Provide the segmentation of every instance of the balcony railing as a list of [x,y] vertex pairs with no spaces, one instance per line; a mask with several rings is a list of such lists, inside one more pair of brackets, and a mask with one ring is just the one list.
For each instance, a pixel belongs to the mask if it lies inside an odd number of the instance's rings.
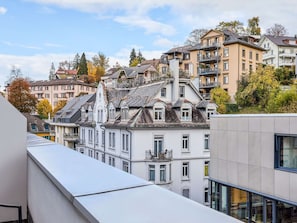
[[79,141],[79,134],[77,133],[64,133],[63,137],[64,135],[64,140],[69,141]]
[[155,154],[150,150],[146,150],[145,153],[145,159],[147,160],[158,161],[162,160],[164,161],[168,161],[172,160],[172,150],[167,150],[167,149],[164,151],[160,152],[156,154]]
[[213,42],[213,43],[202,45],[198,48],[201,50],[213,50],[221,47],[221,44],[217,42]]
[[198,69],[198,74],[201,75],[213,75],[221,72],[220,71],[218,68],[212,68],[214,69],[210,68],[202,68]]
[[212,88],[216,87],[220,85],[219,82],[212,82],[208,83],[201,83],[199,84],[199,88],[203,89],[208,88]]
[[199,57],[198,58],[198,62],[202,62],[207,63],[208,61],[208,63],[212,62],[216,62],[220,61],[220,56],[201,56]]

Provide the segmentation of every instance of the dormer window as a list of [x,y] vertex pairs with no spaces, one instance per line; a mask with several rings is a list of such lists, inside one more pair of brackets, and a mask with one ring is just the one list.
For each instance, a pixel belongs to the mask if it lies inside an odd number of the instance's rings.
[[154,107],[154,120],[157,121],[162,121],[164,118],[164,108],[160,107],[156,107],[155,109]]
[[37,127],[35,123],[31,123],[31,130],[35,132],[37,131]]
[[111,119],[115,119],[115,109],[114,108],[110,108],[109,111],[109,118]]
[[49,131],[49,124],[45,123],[44,125],[44,129],[45,131]]
[[129,111],[128,107],[123,107],[125,108],[121,108],[121,120],[127,120],[129,118],[128,111]]
[[181,108],[181,120],[184,121],[191,121],[191,115],[192,111],[191,113],[191,108],[185,107],[183,108]]

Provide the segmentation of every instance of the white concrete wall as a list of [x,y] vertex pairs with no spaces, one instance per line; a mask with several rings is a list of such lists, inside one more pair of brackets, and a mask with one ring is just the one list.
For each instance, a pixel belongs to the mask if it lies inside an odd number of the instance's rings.
[[276,133],[293,134],[297,134],[297,115],[293,114],[283,114],[281,115],[225,115],[215,116],[211,118],[211,150],[210,177],[217,180],[261,193],[292,201],[297,202],[297,173],[282,171],[274,169],[274,137]]
[[[26,118],[20,113],[5,99],[0,94],[0,150],[1,154],[0,159],[0,204],[22,206],[23,219],[26,219],[27,213],[27,167],[26,144]],[[0,222],[9,221],[18,219],[18,213],[16,209],[11,209],[0,207]]]

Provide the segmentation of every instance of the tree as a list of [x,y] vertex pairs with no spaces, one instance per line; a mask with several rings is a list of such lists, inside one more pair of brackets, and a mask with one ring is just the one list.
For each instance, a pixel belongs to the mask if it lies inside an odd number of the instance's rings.
[[136,52],[134,48],[131,50],[129,64],[130,67],[132,63],[132,60],[133,62],[136,57]]
[[259,17],[254,17],[248,20],[248,26],[246,30],[248,34],[253,35],[261,35],[261,28],[259,26],[259,21],[260,21]]
[[11,69],[10,74],[7,81],[6,80],[6,84],[8,84],[12,83],[15,79],[20,78],[23,76],[20,68],[17,68],[14,64]]
[[104,54],[99,52],[97,56],[96,54],[92,59],[93,60],[93,64],[95,67],[95,73],[94,77],[96,81],[97,82],[98,82],[102,79],[101,78],[105,73],[105,72],[109,67],[109,58],[107,58]]
[[83,53],[80,59],[79,68],[78,66],[78,71],[77,75],[79,76],[84,75],[88,75],[87,61],[85,55],[85,53]]
[[280,24],[273,24],[275,25],[271,27],[266,30],[266,34],[268,35],[277,36],[285,36],[287,33],[287,31],[285,27]]
[[227,92],[223,89],[219,87],[215,87],[217,88],[213,88],[210,92],[211,96],[211,100],[217,104],[218,108],[217,110],[218,112],[223,114],[226,113],[226,102],[227,104],[230,100],[230,97]]
[[268,105],[266,108],[267,112],[274,113],[297,113],[297,94],[296,87],[292,87],[290,90],[280,91],[279,92],[276,96],[275,98],[271,98],[268,103]]
[[72,64],[72,68],[74,69],[78,69],[79,68],[80,60],[80,55],[77,53],[74,58]]
[[52,113],[53,113],[52,109],[52,105],[50,103],[47,99],[44,99],[40,100],[37,104],[36,109],[37,107],[37,112],[42,119],[47,119],[49,116],[52,117]]
[[245,107],[249,107],[256,106],[260,109],[264,109],[267,104],[269,100],[277,94],[279,90],[279,83],[276,79],[274,75],[274,68],[269,66],[264,67],[260,67],[253,73],[249,77],[247,81],[247,85],[241,89],[236,93],[236,100],[239,106]]
[[145,62],[145,59],[142,54],[140,50],[138,52],[137,58],[139,62],[140,65],[144,60]]
[[53,114],[54,116],[56,113],[56,112],[63,108],[67,103],[67,100],[59,100],[56,106],[54,107]]
[[216,26],[216,29],[219,30],[223,31],[223,30],[227,29],[233,32],[240,34],[245,32],[245,30],[243,26],[243,23],[237,20],[233,20],[235,21],[225,22],[223,21],[219,23],[220,24]]
[[28,113],[30,113],[34,111],[37,103],[37,99],[30,93],[29,84],[25,79],[21,78],[17,78],[9,85],[8,98],[9,102],[21,112]]
[[283,85],[291,85],[293,83],[293,79],[295,75],[294,74],[289,68],[283,67],[279,67],[281,68],[276,68],[274,72],[274,74],[276,78],[282,86]]
[[194,29],[189,35],[185,43],[187,45],[191,45],[193,46],[199,44],[200,42],[201,37],[209,31],[206,29]]

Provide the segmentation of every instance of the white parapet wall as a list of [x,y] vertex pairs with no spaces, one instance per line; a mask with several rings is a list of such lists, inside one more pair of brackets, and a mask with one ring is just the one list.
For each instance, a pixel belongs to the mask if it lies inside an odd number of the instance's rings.
[[59,144],[54,143],[31,134],[28,134],[28,205],[32,218],[34,222],[49,223],[55,222],[72,223],[98,222],[111,223],[119,222],[124,223],[167,223],[165,222],[176,223],[184,222],[191,223],[200,223],[226,222],[230,223],[241,222],[236,219],[197,203],[191,200],[113,167],[94,159],[76,152]]
[[13,221],[18,220],[18,209],[14,208],[3,207],[3,205],[14,206],[22,206],[22,219],[27,219],[27,147],[26,118],[14,107],[5,99],[0,94],[0,171],[0,222]]

